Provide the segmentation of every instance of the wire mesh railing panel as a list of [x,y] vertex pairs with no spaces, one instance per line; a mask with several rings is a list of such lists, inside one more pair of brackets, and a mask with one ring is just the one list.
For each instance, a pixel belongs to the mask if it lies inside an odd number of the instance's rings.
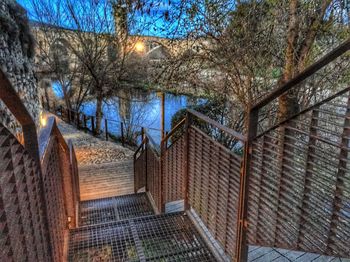
[[252,143],[252,154],[248,196],[248,240],[250,244],[274,246],[322,254],[350,257],[350,250],[347,245],[350,238],[350,178],[349,165],[350,113],[349,90],[322,104],[316,106],[305,112],[258,136]]
[[32,159],[13,135],[0,123],[0,202],[0,257],[5,261],[50,261],[51,259],[49,252],[47,234],[44,224],[45,219],[44,206],[41,200],[40,176],[39,171]]
[[146,159],[147,153],[146,155],[146,150],[142,150],[138,158],[135,158],[134,165],[134,173],[135,193],[146,186],[146,173],[147,163]]
[[147,175],[147,188],[149,191],[153,199],[156,206],[157,206],[158,210],[161,210],[162,206],[161,195],[161,187],[160,160],[159,156],[156,153],[152,147],[148,143],[147,146],[147,165],[146,169]]
[[106,198],[94,200],[84,201],[80,203],[80,221],[79,225],[84,226],[129,219],[137,217],[146,216],[154,214],[152,206],[148,199],[146,193],[138,193],[140,194],[135,194],[116,197]]
[[211,138],[196,127],[189,127],[189,165],[188,169],[189,181],[189,204],[194,209],[210,232],[214,237],[222,246],[227,253],[233,257],[235,257],[237,215],[239,197],[240,179],[240,172],[242,160],[240,156],[232,152]]
[[59,153],[59,145],[56,138],[52,136],[47,147],[47,155],[45,155],[42,167],[43,173],[43,178],[47,211],[48,215],[48,220],[51,242],[52,253],[55,261],[60,261],[63,256],[63,245],[68,222],[66,214],[65,195],[63,181],[60,164]]
[[164,164],[165,168],[164,179],[165,202],[170,202],[185,199],[184,192],[184,186],[185,181],[184,177],[185,165],[184,167],[185,155],[184,148],[185,140],[185,136],[183,135],[175,141],[165,152],[165,160]]

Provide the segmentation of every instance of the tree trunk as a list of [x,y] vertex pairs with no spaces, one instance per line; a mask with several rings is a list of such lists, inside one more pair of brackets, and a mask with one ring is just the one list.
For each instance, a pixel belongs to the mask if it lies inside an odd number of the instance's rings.
[[97,95],[96,106],[96,123],[95,134],[98,135],[99,135],[101,130],[102,112],[103,96],[101,92],[100,91]]
[[[290,0],[289,20],[287,38],[287,46],[285,58],[285,62],[284,71],[282,76],[279,82],[279,85],[282,85],[295,76],[297,70],[296,65],[296,48],[298,40],[298,32],[299,26],[297,14],[298,10],[298,0]],[[298,112],[299,108],[296,89],[294,89],[286,93],[279,98],[279,114],[278,116],[280,121],[285,119]]]

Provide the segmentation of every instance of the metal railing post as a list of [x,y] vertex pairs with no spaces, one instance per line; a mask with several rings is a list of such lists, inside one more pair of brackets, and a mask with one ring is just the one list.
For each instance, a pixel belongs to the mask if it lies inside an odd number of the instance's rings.
[[91,116],[91,130],[94,135],[95,133],[95,127],[94,118],[95,117]]
[[66,109],[67,113],[67,118],[69,125],[71,122],[71,114],[69,109],[68,108]]
[[121,136],[122,146],[125,146],[124,131],[124,125],[122,121],[120,124],[121,132]]
[[252,153],[252,141],[257,134],[258,124],[258,119],[259,109],[254,109],[249,111],[248,120],[247,141],[245,142],[243,163],[241,169],[240,187],[239,204],[237,226],[236,257],[235,261],[247,261],[248,256],[247,233],[248,222],[247,219],[248,205],[247,207],[248,199],[249,179],[251,159]]
[[[141,127],[141,141],[143,141],[145,137],[145,134],[144,127]],[[144,146],[144,148],[145,148],[145,147]]]
[[77,125],[77,128],[80,129],[80,113],[78,112],[76,112],[76,117],[77,117],[76,121]]
[[83,114],[83,123],[85,131],[86,131],[87,127],[87,118],[85,114]]
[[106,118],[105,119],[105,136],[107,142],[108,140],[108,122]]
[[160,210],[161,213],[165,213],[165,172],[165,168],[164,163],[165,165],[166,148],[165,146],[166,142],[163,140],[161,140],[160,149],[160,179],[159,184],[160,182],[160,205],[161,203]]
[[184,172],[184,188],[183,188],[185,200],[184,198],[184,208],[185,210],[189,210],[190,206],[189,201],[189,129],[192,121],[191,114],[187,111],[184,133],[185,137],[184,142],[184,166],[183,164]]

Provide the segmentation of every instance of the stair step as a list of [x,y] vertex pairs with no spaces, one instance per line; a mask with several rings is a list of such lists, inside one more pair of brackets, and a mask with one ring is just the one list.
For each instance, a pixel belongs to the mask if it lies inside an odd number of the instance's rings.
[[68,260],[76,262],[81,261],[204,261],[216,261],[214,257],[203,240],[190,219],[186,214],[182,212],[168,214],[154,215],[107,223],[78,228],[70,231],[69,251]]
[[146,193],[140,193],[136,194],[131,194],[122,196],[106,198],[94,200],[83,201],[80,203],[79,222],[79,226],[86,226],[116,221],[125,220],[138,217],[153,215],[154,211]]

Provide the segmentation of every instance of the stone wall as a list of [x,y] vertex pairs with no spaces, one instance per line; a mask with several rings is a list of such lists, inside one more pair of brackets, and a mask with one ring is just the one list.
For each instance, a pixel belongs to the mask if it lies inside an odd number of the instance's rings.
[[[0,66],[4,73],[7,75],[21,99],[37,125],[39,125],[40,109],[41,108],[38,95],[37,81],[34,72],[33,62],[34,54],[34,41],[30,32],[27,15],[25,10],[13,0],[0,0]],[[21,129],[19,125],[12,115],[0,100],[0,121],[15,134],[21,133]]]

